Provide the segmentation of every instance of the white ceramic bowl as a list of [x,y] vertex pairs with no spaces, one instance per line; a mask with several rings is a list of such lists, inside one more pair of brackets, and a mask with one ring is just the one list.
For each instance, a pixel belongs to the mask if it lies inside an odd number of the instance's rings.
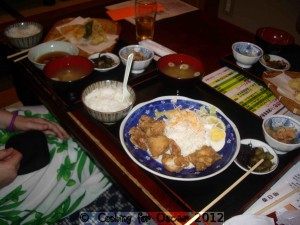
[[[84,105],[89,114],[94,118],[106,124],[113,124],[121,120],[129,113],[132,108],[134,104],[136,99],[136,95],[134,91],[131,87],[127,85],[128,90],[130,94],[129,100],[130,104],[127,107],[114,111],[110,108],[108,111],[107,107],[112,107],[112,105],[119,104],[122,99],[122,94],[120,97],[116,92],[106,93],[105,97],[103,94],[98,98],[99,100],[97,101],[100,108],[106,109],[101,111],[100,110],[96,110],[91,107],[91,103],[86,100],[86,96],[95,90],[103,89],[107,90],[107,88],[115,90],[118,89],[122,89],[123,82],[111,80],[106,80],[104,81],[99,81],[91,84],[83,90],[81,98]],[[113,96],[119,96],[117,99],[110,97]]]
[[[95,64],[94,69],[95,70],[101,72],[106,72],[115,68],[120,64],[120,60],[118,56],[112,53],[96,53],[89,56],[89,59]],[[105,56],[111,58],[114,62],[115,64],[113,66],[109,67],[97,67],[97,66],[93,60],[99,58],[99,56],[100,54],[100,57]]]
[[16,48],[21,49],[25,49],[30,48],[38,44],[40,41],[42,37],[43,33],[43,27],[40,23],[34,22],[18,22],[20,23],[16,23],[9,26],[5,29],[4,34],[12,45]]
[[[274,158],[270,161],[274,164],[273,165],[269,171],[261,172],[250,172],[253,174],[259,175],[263,175],[268,174],[274,171],[277,167],[279,162],[277,154],[275,152],[270,146],[263,142],[258,140],[252,139],[243,139],[242,141],[241,139],[241,144],[242,144],[246,145],[251,144],[253,148],[258,147],[262,147],[266,153],[267,152],[268,152],[273,155]],[[234,161],[236,165],[246,172],[250,169],[248,168],[246,168],[238,162],[237,157]],[[239,153],[240,155],[241,153],[241,149]]]
[[238,215],[231,218],[226,221],[225,221],[224,225],[262,225],[275,225],[275,223],[273,219],[269,217],[262,215],[258,215],[244,214],[242,215]]
[[38,69],[43,70],[45,64],[39,63],[36,60],[43,55],[52,52],[65,52],[69,54],[70,55],[78,55],[79,53],[79,49],[74,45],[68,42],[60,41],[50,41],[48,42],[42,43],[32,48],[28,53],[28,58]]
[[282,65],[286,64],[284,68],[278,68],[275,66],[269,63],[265,60],[264,56],[260,58],[259,63],[263,66],[268,70],[281,71],[285,71],[290,69],[290,64],[287,60],[282,57],[275,55],[269,54],[267,55],[271,58],[269,60],[270,62],[275,61],[275,62],[277,61],[281,61]]
[[234,58],[235,58],[236,62],[237,65],[243,68],[251,68],[253,64],[254,64],[261,58],[263,54],[263,50],[258,46],[252,43],[246,42],[235,42],[232,46],[232,50]]
[[[265,139],[268,144],[274,149],[277,154],[285,154],[296,149],[300,148],[300,122],[295,119],[288,116],[282,115],[273,115],[271,116],[266,118],[263,122],[262,127]],[[297,130],[295,143],[293,144],[289,144],[279,141],[274,138],[270,136],[266,130],[267,128],[276,129],[279,127],[289,127],[294,128]]]
[[119,56],[123,64],[126,66],[128,56],[130,53],[137,52],[138,54],[142,54],[145,58],[145,60],[136,60],[135,57],[132,65],[131,72],[135,74],[142,73],[148,67],[152,60],[154,56],[154,52],[149,49],[143,46],[139,45],[130,45],[122,48],[119,52]]

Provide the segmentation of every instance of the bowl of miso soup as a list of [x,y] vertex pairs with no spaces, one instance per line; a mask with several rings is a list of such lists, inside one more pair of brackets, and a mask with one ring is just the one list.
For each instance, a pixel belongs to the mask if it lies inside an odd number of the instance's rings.
[[94,68],[94,64],[90,60],[85,57],[81,56],[63,56],[51,61],[44,66],[43,72],[46,77],[48,81],[53,87],[61,89],[78,86],[81,82],[84,79],[92,73]]
[[170,54],[160,58],[158,61],[157,66],[161,74],[163,79],[167,82],[173,84],[177,86],[189,85],[195,83],[195,80],[199,79],[204,72],[204,67],[202,62],[198,59],[192,56],[184,54]]
[[50,42],[45,42],[34,47],[28,52],[28,58],[34,65],[36,67],[41,70],[43,70],[45,66],[48,62],[52,61],[60,57],[74,55],[78,55],[79,53],[79,49],[74,45],[68,42],[60,41],[48,41]]

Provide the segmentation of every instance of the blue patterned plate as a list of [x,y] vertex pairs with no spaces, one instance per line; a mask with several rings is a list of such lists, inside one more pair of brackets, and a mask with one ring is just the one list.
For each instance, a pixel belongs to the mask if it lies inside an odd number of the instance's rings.
[[[239,152],[240,144],[240,136],[236,126],[223,112],[214,106],[206,102],[195,100],[189,98],[178,96],[164,96],[136,105],[124,119],[121,124],[119,133],[122,145],[126,152],[133,161],[141,167],[149,172],[161,177],[172,180],[189,181],[202,180],[216,175],[227,169],[234,160]],[[155,110],[160,112],[175,109],[173,108],[196,110],[204,110],[208,112],[216,110],[216,116],[223,121],[226,127],[226,140],[225,145],[218,153],[223,157],[210,167],[202,171],[196,171],[194,167],[185,169],[178,173],[167,171],[160,162],[152,158],[148,151],[144,151],[136,147],[130,140],[130,136],[129,132],[131,128],[137,126],[140,118],[143,115],[147,115],[153,118],[155,117]]]

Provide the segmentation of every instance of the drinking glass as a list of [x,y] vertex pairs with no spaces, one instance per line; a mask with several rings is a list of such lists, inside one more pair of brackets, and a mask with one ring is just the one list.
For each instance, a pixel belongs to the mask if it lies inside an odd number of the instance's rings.
[[155,21],[157,9],[157,4],[156,0],[136,0],[135,3],[135,14],[136,34],[137,40],[139,41],[147,39],[153,39]]

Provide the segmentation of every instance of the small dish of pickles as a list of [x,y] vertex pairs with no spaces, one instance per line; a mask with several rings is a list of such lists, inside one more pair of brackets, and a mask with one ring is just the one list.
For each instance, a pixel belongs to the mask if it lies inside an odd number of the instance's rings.
[[264,159],[264,160],[252,173],[252,174],[261,175],[267,174],[272,172],[277,168],[279,160],[277,155],[273,149],[270,146],[263,142],[258,140],[252,139],[242,139],[241,142],[240,150],[238,155],[234,161],[242,170],[247,171],[259,161],[261,160],[259,159]]
[[285,59],[279,56],[270,54],[266,54],[262,56],[259,61],[263,67],[264,66],[267,70],[281,71],[284,71],[289,70],[291,66],[289,62]]
[[120,60],[118,56],[112,53],[96,53],[89,56],[89,60],[91,60],[94,64],[94,68],[96,71],[105,72],[106,72],[115,68],[120,64]]

